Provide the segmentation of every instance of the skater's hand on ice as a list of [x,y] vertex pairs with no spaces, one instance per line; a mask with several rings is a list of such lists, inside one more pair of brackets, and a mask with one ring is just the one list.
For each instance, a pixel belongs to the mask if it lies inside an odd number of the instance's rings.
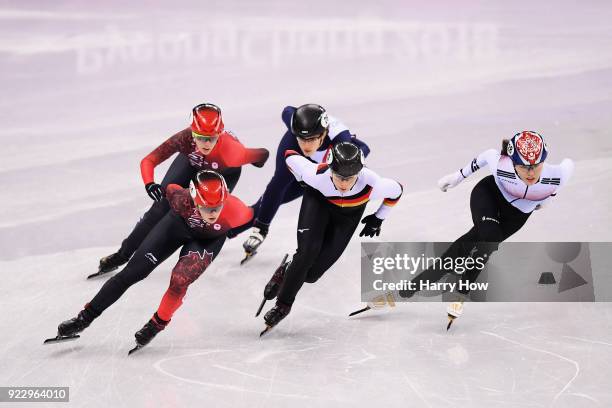
[[446,192],[449,188],[453,188],[459,184],[464,178],[460,171],[458,171],[447,175],[438,180],[438,187],[442,190],[440,191]]
[[374,235],[379,236],[383,220],[375,216],[375,213],[367,216],[362,219],[361,223],[365,224],[365,225],[361,232],[359,236],[363,236],[374,237]]
[[264,241],[268,231],[262,231],[259,227],[254,227],[251,232],[250,236],[248,238],[243,244],[244,251],[248,253],[254,253],[260,245]]
[[384,308],[388,305],[390,307],[395,307],[396,300],[399,298],[397,291],[389,291],[381,293],[380,291],[376,291],[373,293],[366,294],[366,298],[371,298],[366,304],[372,309]]
[[161,201],[165,194],[164,190],[162,186],[156,183],[151,182],[145,185],[146,190],[149,197],[155,201]]

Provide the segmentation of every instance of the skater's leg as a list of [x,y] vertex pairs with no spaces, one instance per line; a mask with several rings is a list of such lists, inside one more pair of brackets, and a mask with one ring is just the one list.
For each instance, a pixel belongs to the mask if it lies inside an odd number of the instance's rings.
[[[252,232],[247,240],[242,244],[247,256],[241,261],[241,265],[256,254],[258,249],[265,239],[268,233],[271,220],[276,212],[277,207],[268,215],[269,219],[265,222],[259,218],[262,212],[262,204],[265,192],[253,206],[254,216],[251,224],[239,231],[233,231],[236,235],[249,228],[254,227]],[[284,187],[282,191],[279,192],[281,199],[272,201],[281,202],[273,205],[281,205],[295,199],[303,194],[303,189],[295,180]],[[266,190],[267,193],[270,186],[270,184]],[[269,211],[269,209],[263,209],[265,211]]]
[[174,252],[185,242],[190,239],[188,230],[181,218],[170,212],[154,227],[123,270],[106,282],[87,306],[87,309],[91,311],[97,316],[121,297],[128,288],[135,283],[147,277],[150,273],[154,269]]
[[[479,190],[474,189],[471,198],[472,217],[477,231],[477,240],[474,244],[476,251],[473,256],[484,258],[486,262],[490,258],[491,254],[499,248],[499,244],[519,230],[525,224],[531,213],[523,213],[505,200],[494,181],[493,176],[489,176],[481,181]],[[475,282],[483,268],[474,268],[466,272],[463,277],[463,281]],[[464,295],[469,291],[462,291]],[[493,199],[495,203],[491,203]]]
[[342,213],[338,211],[333,214],[327,228],[321,251],[316,261],[309,270],[305,281],[309,283],[314,283],[335,263],[345,250],[358,226],[366,206],[364,206],[349,212]]
[[[447,249],[440,255],[440,259],[451,258],[465,257],[469,256],[474,247],[474,244],[477,240],[477,235],[476,228],[472,227],[468,232],[459,238]],[[437,282],[445,275],[450,272],[442,268],[439,268],[435,265],[423,271],[410,280],[414,283],[414,287],[417,288],[421,287],[421,282]],[[405,298],[413,296],[419,290],[402,290],[398,293],[401,297]]]
[[494,181],[493,176],[489,176],[482,179],[474,188],[471,194],[470,202],[470,206],[472,218],[476,232],[476,241],[473,245],[478,246],[479,255],[489,255],[498,248],[499,243],[503,240],[503,231],[501,226],[502,220],[500,216],[500,207],[505,204],[499,201],[499,191]]
[[[118,253],[129,259],[143,241],[147,235],[162,217],[168,212],[170,207],[168,202],[165,198],[160,201],[154,202],[150,208],[138,222],[130,234],[122,243]],[[189,181],[196,171],[190,164],[188,158],[182,154],[178,154],[169,168],[161,183],[162,187],[166,188],[170,184],[178,184],[185,188],[189,185]]]
[[[501,238],[501,230],[499,222],[499,205],[495,191],[491,190],[490,182],[495,180],[490,176],[482,179],[472,190],[470,202],[470,209],[474,226],[465,234],[456,240],[440,257],[441,259],[467,257],[473,253],[474,248],[481,250],[483,255],[488,252],[487,256],[497,248],[497,243]],[[437,282],[450,271],[436,267],[430,267],[411,280],[415,288],[419,288],[422,282]],[[400,296],[406,298],[415,294],[419,290],[401,290]],[[472,275],[476,275],[480,272],[474,271]]]
[[283,204],[290,202],[300,197],[304,194],[304,189],[300,184],[296,182],[292,182],[287,189],[286,189],[281,202]]
[[156,314],[164,321],[169,322],[175,312],[180,306],[189,286],[199,278],[216,257],[219,253],[225,241],[225,237],[221,237],[213,240],[203,241],[190,241],[182,248],[179,259],[172,272],[169,286],[162,299]]
[[[282,193],[281,205],[292,201],[302,196],[304,192],[304,188],[298,183],[293,180]],[[251,206],[253,208],[255,216],[254,219],[257,219],[259,214],[261,204],[263,196],[261,196],[256,203]]]
[[329,206],[320,195],[308,189],[305,191],[300,210],[297,233],[298,246],[291,263],[286,271],[284,280],[278,296],[278,300],[287,305],[291,305],[304,282],[307,276],[309,270],[316,261],[321,251],[326,228],[329,221],[330,215]]
[[524,213],[518,209],[510,205],[502,207],[500,212],[502,233],[502,241],[506,240],[522,228],[532,213]]
[[160,331],[164,330],[170,321],[175,311],[179,308],[186,293],[188,286],[198,279],[218,254],[222,247],[225,240],[225,236],[219,238],[203,241],[192,240],[186,243],[183,247],[180,254],[179,260],[173,269],[169,287],[163,297],[158,309],[151,318],[135,335],[137,346],[130,353],[148,344]]

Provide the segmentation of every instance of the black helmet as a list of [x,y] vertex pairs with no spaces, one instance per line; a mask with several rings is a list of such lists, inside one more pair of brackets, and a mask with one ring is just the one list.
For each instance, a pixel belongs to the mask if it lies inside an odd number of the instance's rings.
[[306,104],[297,108],[291,118],[291,131],[294,136],[306,139],[310,138],[315,135],[321,134],[328,128],[329,124],[328,116],[324,108],[316,104]]
[[364,163],[363,154],[360,148],[355,144],[348,142],[341,142],[334,145],[330,151],[327,158],[327,162],[332,171],[337,174],[344,177],[349,177],[358,174],[363,167]]

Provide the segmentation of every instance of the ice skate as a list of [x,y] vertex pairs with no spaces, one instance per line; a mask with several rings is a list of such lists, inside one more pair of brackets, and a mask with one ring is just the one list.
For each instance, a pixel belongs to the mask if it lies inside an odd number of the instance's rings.
[[448,304],[447,309],[448,322],[446,330],[448,331],[450,328],[455,319],[462,315],[463,311],[463,306],[464,300],[459,300]]
[[91,313],[86,310],[82,310],[76,317],[62,322],[58,327],[58,332],[55,338],[45,339],[44,344],[48,344],[73,340],[77,339],[81,336],[77,335],[90,325],[93,320]]
[[260,333],[260,337],[267,333],[289,314],[291,309],[291,305],[286,305],[277,301],[275,306],[266,313],[264,317],[266,328]]
[[267,300],[273,299],[277,296],[284,278],[287,269],[291,261],[287,261],[288,255],[286,253],[279,267],[275,271],[272,277],[266,285],[264,289],[263,299],[256,313],[256,318],[260,314]]
[[88,276],[87,279],[89,279],[104,275],[115,270],[120,266],[128,262],[129,258],[130,257],[126,257],[119,252],[116,252],[100,259],[99,268],[97,272]]
[[136,346],[128,352],[128,356],[129,355],[145,346],[161,331],[166,327],[166,324],[160,323],[161,319],[158,320],[155,316],[149,320],[140,330],[135,333]]

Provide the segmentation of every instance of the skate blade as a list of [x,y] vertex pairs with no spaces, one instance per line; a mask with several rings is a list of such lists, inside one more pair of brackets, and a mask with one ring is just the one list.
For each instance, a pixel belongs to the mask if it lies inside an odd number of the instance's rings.
[[270,326],[266,325],[266,328],[260,333],[260,337],[261,337],[265,334],[272,330],[273,326]]
[[371,309],[370,306],[367,306],[363,308],[355,311],[349,314],[349,317],[356,315]]
[[286,255],[285,253],[283,260],[281,262],[280,266],[283,266],[286,262],[289,255],[288,252]]
[[249,261],[252,257],[256,255],[257,251],[253,251],[255,252],[248,252],[246,253],[244,258],[241,260],[240,265],[243,265]]
[[264,298],[261,303],[255,315],[255,317],[258,317],[260,314],[267,300],[265,297]]
[[128,352],[128,356],[137,351],[143,348],[145,346],[138,344],[136,344],[136,346],[130,350]]
[[59,336],[59,335],[54,338],[45,339],[43,344],[53,344],[63,342],[73,341],[81,337],[79,336],[81,335],[61,336]]
[[452,324],[456,318],[456,317],[449,315],[448,314],[448,318],[449,320],[446,328],[447,332],[450,328]]
[[95,273],[91,274],[87,276],[87,279],[92,279],[101,276],[105,275],[118,269],[118,267],[117,267],[110,270],[102,272],[99,271]]

